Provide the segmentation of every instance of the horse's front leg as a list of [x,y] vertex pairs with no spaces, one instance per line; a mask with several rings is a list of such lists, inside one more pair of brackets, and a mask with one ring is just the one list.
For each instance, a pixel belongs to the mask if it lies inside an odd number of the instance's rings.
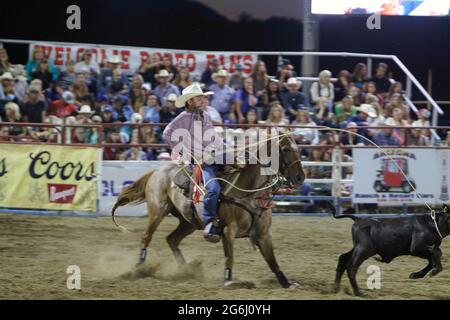
[[283,288],[294,288],[299,286],[295,283],[291,283],[280,269],[275,257],[273,247],[272,239],[270,233],[266,233],[260,236],[257,241],[257,245],[266,262],[267,262],[271,270],[276,276],[279,282]]
[[237,226],[233,223],[226,226],[224,229],[222,240],[224,250],[225,258],[224,282],[225,286],[232,284],[232,269],[234,261],[233,250],[234,241],[237,230]]

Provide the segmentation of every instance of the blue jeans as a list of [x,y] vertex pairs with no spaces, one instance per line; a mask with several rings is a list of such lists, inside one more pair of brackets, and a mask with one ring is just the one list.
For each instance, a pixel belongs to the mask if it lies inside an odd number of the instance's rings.
[[203,220],[205,225],[215,218],[218,213],[218,202],[221,190],[221,186],[217,180],[215,180],[208,182],[211,179],[215,178],[217,173],[217,166],[203,165],[203,180],[208,183],[206,186],[207,194],[204,198],[204,207]]

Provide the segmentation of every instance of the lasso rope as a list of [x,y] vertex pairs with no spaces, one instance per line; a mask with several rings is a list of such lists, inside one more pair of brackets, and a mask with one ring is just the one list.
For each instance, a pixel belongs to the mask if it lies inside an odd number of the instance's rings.
[[[407,176],[397,162],[388,154],[386,150],[377,144],[366,137],[358,133],[349,130],[337,128],[332,128],[328,127],[318,128],[310,127],[314,130],[325,131],[334,131],[345,132],[359,137],[368,142],[380,150],[387,157],[392,161],[404,177],[415,194],[424,204],[430,211],[430,214],[433,221],[438,234],[442,239],[443,237],[439,229],[436,218],[436,212],[431,207],[423,198],[418,192]],[[223,181],[227,183],[234,188],[240,191],[245,192],[256,192],[264,190],[270,188],[276,184],[279,179],[277,174],[277,181],[266,187],[257,189],[242,189],[238,187],[234,184],[222,178],[218,178],[218,177],[210,179],[205,183],[204,178],[203,179],[205,188],[210,181],[217,180]],[[290,131],[282,134],[278,134],[274,136],[257,142],[248,146],[248,148],[251,146],[258,146],[263,143],[273,140],[274,139],[283,138],[294,133]],[[196,163],[200,168],[203,177],[203,171],[201,167],[201,164],[198,159],[195,158],[189,150],[187,151],[192,157]],[[204,191],[196,184],[194,180],[190,177],[191,181],[193,181],[197,188],[202,191],[202,194],[205,195]],[[242,147],[238,147],[233,151],[239,151],[243,148],[244,151],[246,147],[245,145]],[[223,150],[220,154],[219,155],[223,154]]]

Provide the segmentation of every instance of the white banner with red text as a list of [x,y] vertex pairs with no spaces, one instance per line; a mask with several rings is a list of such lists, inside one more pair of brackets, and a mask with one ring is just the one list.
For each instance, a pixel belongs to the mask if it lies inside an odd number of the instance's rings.
[[93,55],[93,59],[100,65],[104,63],[106,59],[114,55],[120,56],[122,63],[120,67],[124,73],[129,74],[135,73],[151,54],[156,54],[161,57],[166,56],[170,57],[174,65],[178,66],[183,65],[188,67],[194,80],[199,81],[202,73],[206,69],[208,60],[217,59],[222,68],[234,73],[234,65],[238,63],[242,65],[244,75],[249,75],[252,71],[252,66],[257,60],[257,56],[248,54],[224,52],[179,50],[171,49],[127,47],[105,45],[83,44],[65,45],[42,42],[34,42],[29,44],[29,58],[31,59],[33,51],[37,47],[42,48],[45,56],[53,62],[58,67],[63,69],[67,60],[73,60],[79,62],[85,50],[90,49]]

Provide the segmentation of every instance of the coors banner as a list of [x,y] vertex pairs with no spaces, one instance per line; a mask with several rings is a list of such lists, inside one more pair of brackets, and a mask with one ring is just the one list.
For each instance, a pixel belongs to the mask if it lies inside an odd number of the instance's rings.
[[86,44],[63,45],[55,44],[38,42],[40,43],[30,43],[29,50],[29,58],[31,59],[32,53],[35,47],[39,47],[43,48],[45,54],[57,67],[64,68],[66,61],[70,59],[79,62],[84,50],[91,49],[93,54],[93,59],[100,65],[109,57],[113,55],[119,55],[122,61],[121,68],[124,73],[129,74],[136,72],[146,59],[152,54],[156,54],[160,56],[169,56],[175,66],[184,65],[188,67],[194,79],[199,80],[202,73],[206,68],[208,61],[215,58],[219,60],[219,64],[230,72],[234,72],[234,65],[238,63],[242,65],[244,74],[249,75],[252,71],[252,67],[257,59],[257,55],[249,55],[237,53],[210,52],[166,49],[111,46],[94,45]]
[[78,147],[42,145],[18,145],[0,144],[0,207],[7,208],[42,209],[88,211],[96,211],[96,204],[98,197],[98,149],[89,147]]

